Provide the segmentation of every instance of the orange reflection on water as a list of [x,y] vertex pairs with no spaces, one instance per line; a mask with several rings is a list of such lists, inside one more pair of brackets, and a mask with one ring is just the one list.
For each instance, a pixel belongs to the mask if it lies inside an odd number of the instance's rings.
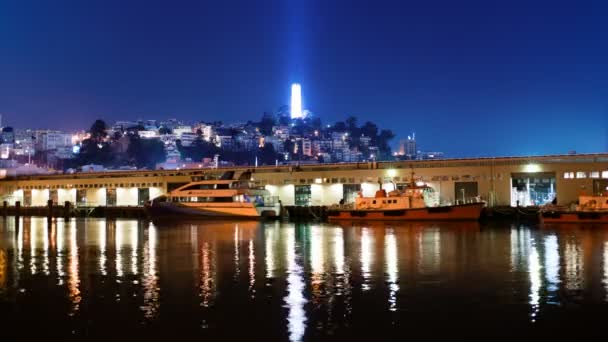
[[7,285],[7,270],[8,266],[7,254],[5,249],[0,248],[0,291],[4,291],[6,289]]
[[68,287],[68,293],[72,303],[72,306],[70,312],[72,315],[79,310],[81,299],[80,283],[79,264],[79,250],[77,238],[77,229],[75,220],[71,220],[69,224],[69,235],[70,244],[68,264],[68,279],[67,283]]

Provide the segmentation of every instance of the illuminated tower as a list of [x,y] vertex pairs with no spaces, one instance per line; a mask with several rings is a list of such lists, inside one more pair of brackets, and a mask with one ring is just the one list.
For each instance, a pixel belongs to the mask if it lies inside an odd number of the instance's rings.
[[296,83],[294,83],[291,87],[291,118],[294,119],[298,119],[302,118],[302,105],[301,88],[300,84]]

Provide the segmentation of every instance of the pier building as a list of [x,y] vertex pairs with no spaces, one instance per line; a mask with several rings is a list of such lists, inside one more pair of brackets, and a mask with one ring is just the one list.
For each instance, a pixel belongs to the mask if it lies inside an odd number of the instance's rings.
[[379,162],[293,165],[256,167],[209,168],[165,170],[91,172],[68,174],[19,176],[0,180],[0,197],[10,205],[20,202],[20,206],[46,206],[50,200],[62,206],[67,201],[76,206],[141,206],[147,201],[189,182],[209,178],[217,177],[227,170],[234,170],[238,174],[250,169],[254,181],[267,189],[285,205],[328,205],[352,202],[359,191],[368,197],[381,187],[387,190],[406,187],[413,174],[415,181],[427,183],[434,191],[429,200],[429,205],[458,203],[482,200],[487,202],[488,206],[519,206],[540,205],[556,200],[559,205],[567,205],[576,201],[580,194],[608,195],[608,153],[590,154],[426,160],[391,161]]

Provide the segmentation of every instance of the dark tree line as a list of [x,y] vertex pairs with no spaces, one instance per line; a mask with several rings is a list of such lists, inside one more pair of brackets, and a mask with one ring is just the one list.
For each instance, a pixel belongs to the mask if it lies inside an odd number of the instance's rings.
[[82,141],[79,154],[74,161],[74,166],[81,166],[91,164],[95,164],[107,166],[123,166],[127,165],[142,168],[154,169],[157,163],[164,162],[166,157],[163,143],[158,139],[142,139],[138,134],[137,128],[133,129],[129,128],[122,134],[119,132],[109,138],[106,131],[107,127],[103,120],[96,120],[89,130],[90,137]]

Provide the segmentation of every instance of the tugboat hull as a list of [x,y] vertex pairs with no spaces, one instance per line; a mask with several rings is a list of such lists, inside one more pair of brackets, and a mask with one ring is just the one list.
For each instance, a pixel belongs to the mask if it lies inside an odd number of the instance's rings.
[[540,222],[543,223],[597,223],[608,224],[608,211],[548,211],[540,213]]
[[328,221],[344,220],[359,221],[402,221],[406,220],[411,221],[447,221],[458,220],[462,221],[479,220],[484,204],[485,203],[472,203],[468,204],[450,206],[434,207],[409,209],[365,210],[329,210],[328,215]]

